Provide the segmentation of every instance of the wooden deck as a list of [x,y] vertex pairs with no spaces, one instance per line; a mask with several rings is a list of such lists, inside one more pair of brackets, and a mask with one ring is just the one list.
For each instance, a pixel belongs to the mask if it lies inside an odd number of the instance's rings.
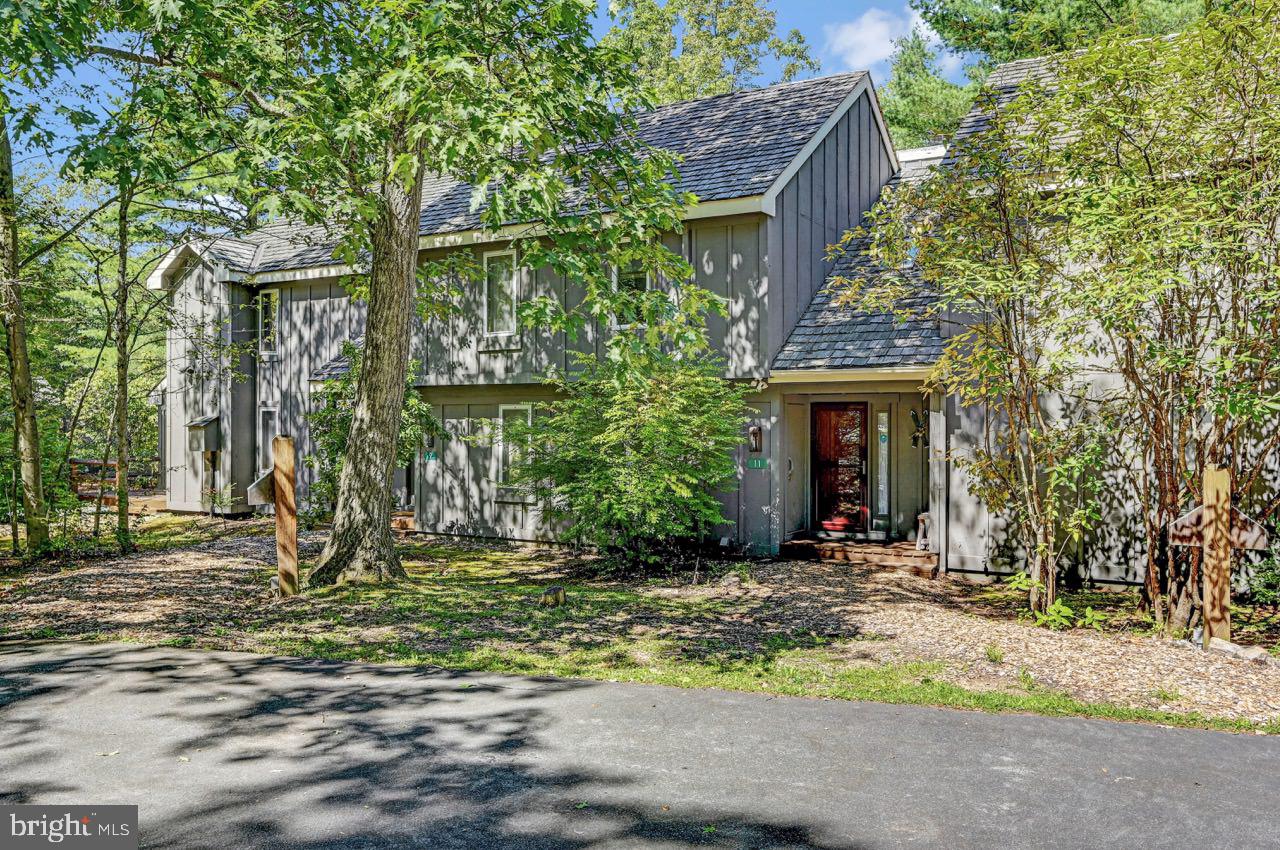
[[935,577],[938,567],[938,559],[935,553],[917,550],[914,542],[875,542],[827,539],[807,537],[790,539],[780,547],[780,557],[805,560],[830,560],[890,569],[903,570],[927,577]]

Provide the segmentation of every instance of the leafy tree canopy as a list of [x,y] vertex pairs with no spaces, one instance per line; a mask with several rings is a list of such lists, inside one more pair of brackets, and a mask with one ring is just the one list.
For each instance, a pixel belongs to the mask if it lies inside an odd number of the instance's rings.
[[911,0],[911,4],[953,51],[976,53],[995,63],[1086,47],[1105,31],[1124,26],[1145,35],[1159,35],[1176,31],[1203,14],[1206,4],[1201,0],[1010,0]]
[[621,48],[635,57],[638,72],[650,96],[659,104],[731,92],[752,87],[762,77],[762,63],[771,59],[780,65],[779,81],[787,81],[820,68],[802,34],[794,29],[783,36],[776,32],[776,14],[765,0],[612,0],[609,11],[617,22],[604,39],[606,44]]

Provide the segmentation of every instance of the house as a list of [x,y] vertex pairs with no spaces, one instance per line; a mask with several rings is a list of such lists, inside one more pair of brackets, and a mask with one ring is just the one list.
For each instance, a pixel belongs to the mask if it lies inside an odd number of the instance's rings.
[[[683,156],[681,189],[697,193],[683,230],[665,241],[692,265],[698,284],[727,300],[729,316],[710,318],[709,333],[732,379],[752,382],[751,417],[739,448],[737,486],[723,495],[728,538],[748,551],[774,553],[790,541],[823,535],[880,541],[917,540],[922,513],[932,519],[927,545],[947,571],[991,572],[993,520],[969,492],[948,454],[976,436],[971,412],[957,410],[952,398],[922,393],[922,382],[946,344],[944,327],[936,320],[899,321],[891,315],[860,312],[835,304],[825,284],[867,259],[854,250],[832,262],[825,249],[858,222],[888,184],[918,178],[946,154],[942,147],[896,152],[884,124],[869,75],[860,71],[663,106],[641,117],[642,137]],[[342,343],[365,335],[364,305],[348,297],[327,236],[317,229],[275,224],[243,238],[225,238],[175,251],[153,274],[148,285],[168,293],[176,316],[159,410],[170,509],[209,510],[247,512],[246,486],[270,465],[270,437],[292,434],[303,456],[310,450],[306,419],[315,382],[345,370]],[[412,357],[421,365],[415,383],[451,436],[487,439],[445,439],[420,447],[415,463],[398,475],[395,497],[421,531],[537,540],[551,536],[534,506],[503,485],[502,422],[529,417],[533,406],[551,396],[541,379],[550,368],[565,369],[574,351],[592,353],[613,329],[597,325],[575,339],[519,328],[511,304],[543,294],[572,302],[582,294],[546,269],[525,269],[502,233],[485,232],[469,207],[470,187],[437,178],[424,191],[420,243],[423,257],[472,250],[486,269],[486,283],[466,292],[450,317],[425,321],[415,329]],[[312,475],[304,463],[299,472],[303,500]]]

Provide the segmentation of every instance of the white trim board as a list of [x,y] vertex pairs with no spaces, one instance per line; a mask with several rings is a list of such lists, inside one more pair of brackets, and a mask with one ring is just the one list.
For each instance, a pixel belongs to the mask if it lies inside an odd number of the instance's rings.
[[769,385],[776,384],[858,382],[885,381],[927,379],[934,367],[928,366],[906,366],[902,367],[868,368],[775,370],[771,372],[766,381]]

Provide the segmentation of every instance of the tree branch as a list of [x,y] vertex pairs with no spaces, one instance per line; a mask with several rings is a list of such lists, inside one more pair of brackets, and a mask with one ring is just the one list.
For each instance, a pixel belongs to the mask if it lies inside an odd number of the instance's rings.
[[[220,83],[240,92],[246,100],[264,112],[277,117],[290,117],[290,111],[267,99],[261,94],[253,89],[242,87],[239,83],[216,71],[203,70],[195,72],[200,76],[211,81]],[[87,51],[91,54],[120,61],[132,62],[158,68],[174,68],[176,64],[163,58],[104,45],[88,45]]]

